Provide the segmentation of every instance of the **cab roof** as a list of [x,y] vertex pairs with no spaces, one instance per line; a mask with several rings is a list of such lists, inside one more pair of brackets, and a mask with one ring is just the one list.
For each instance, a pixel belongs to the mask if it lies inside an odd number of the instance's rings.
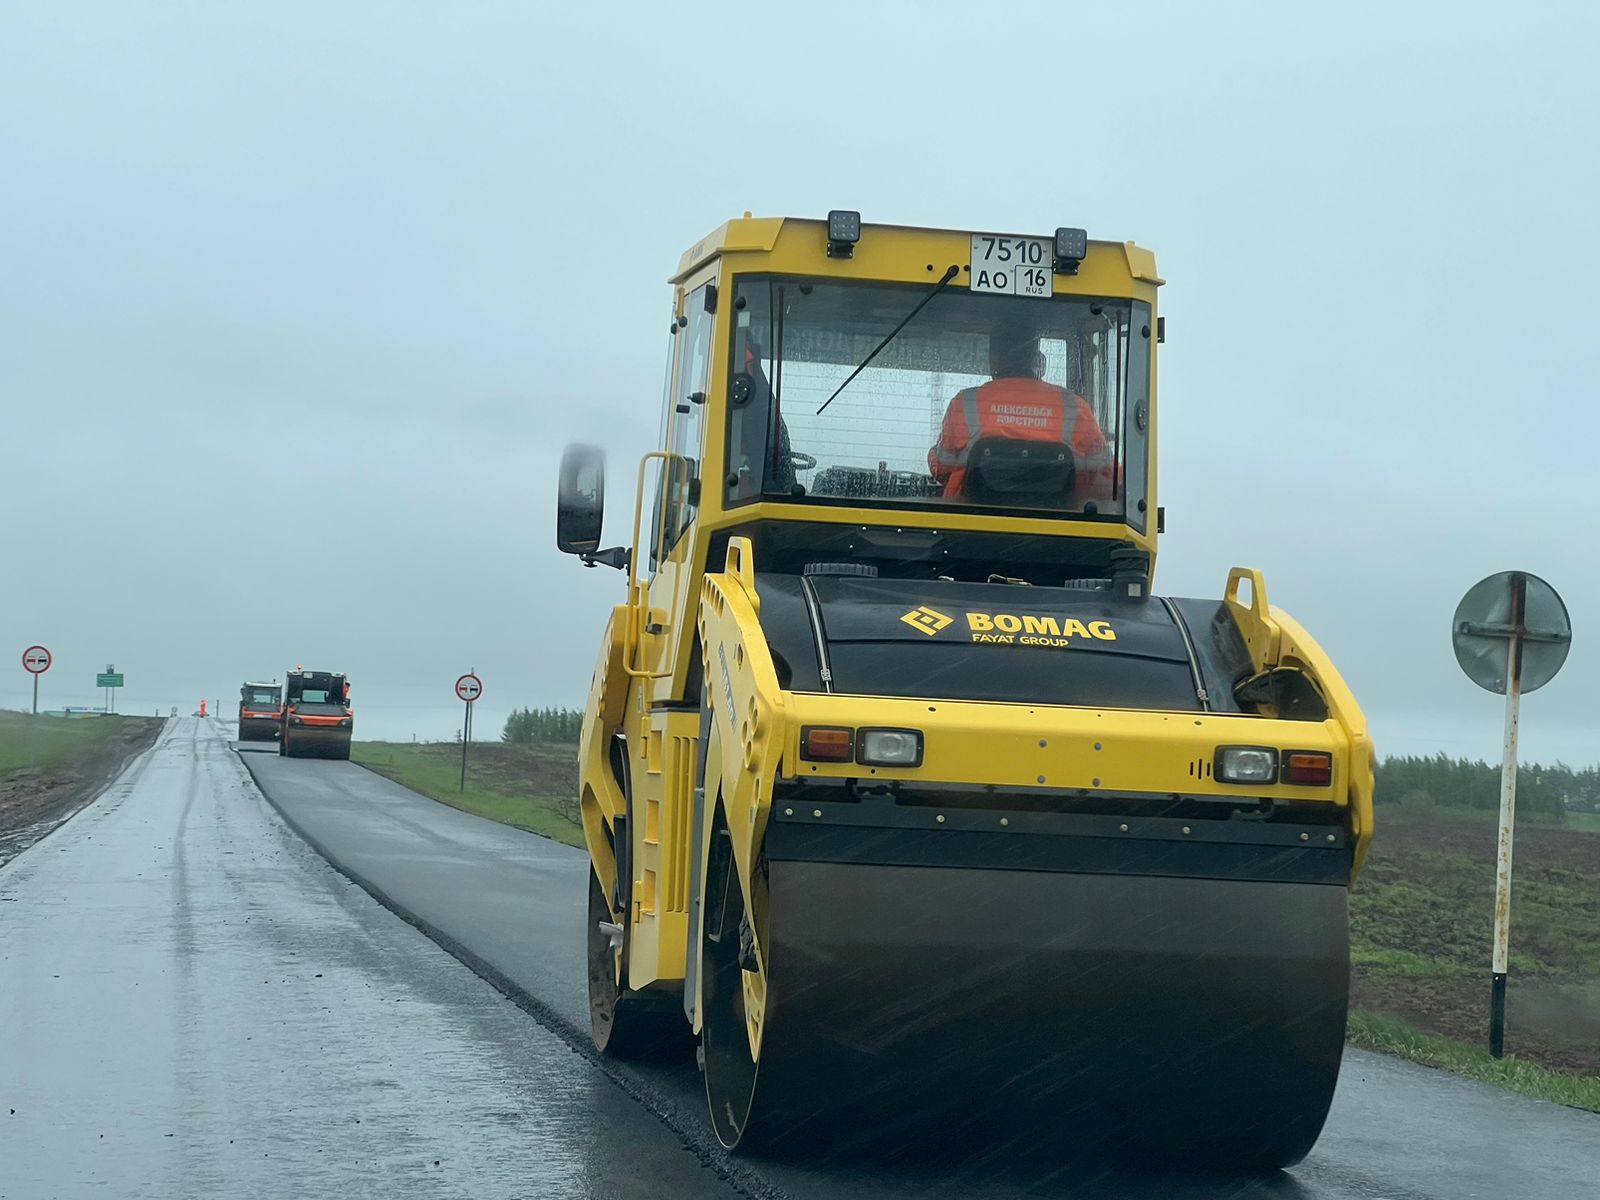
[[[827,222],[821,219],[789,217],[755,217],[747,212],[743,217],[729,220],[698,241],[682,255],[676,272],[668,282],[678,283],[711,259],[723,254],[737,252],[769,253],[774,249],[785,226],[812,226],[826,236]],[[1159,286],[1164,282],[1157,273],[1154,252],[1131,241],[1119,242],[1090,239],[1089,247],[1118,248],[1125,254],[1128,272],[1133,278]],[[860,237],[867,240],[873,231],[895,230],[944,237],[954,234],[966,237],[976,233],[1002,232],[985,229],[938,229],[930,227],[862,224]],[[1048,237],[1042,232],[1020,236]]]

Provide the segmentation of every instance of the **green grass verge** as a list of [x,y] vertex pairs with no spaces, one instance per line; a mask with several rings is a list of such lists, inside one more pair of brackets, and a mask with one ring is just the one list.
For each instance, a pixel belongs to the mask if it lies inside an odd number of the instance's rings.
[[1351,1012],[1347,1037],[1351,1044],[1438,1068],[1531,1097],[1600,1113],[1600,1077],[1553,1071],[1513,1056],[1496,1060],[1485,1050],[1470,1047],[1451,1039],[1425,1033],[1398,1019],[1358,1010]]
[[576,809],[576,746],[512,747],[494,743],[472,743],[465,792],[460,789],[461,747],[451,743],[394,743],[357,741],[352,744],[352,760],[436,801],[578,847],[584,843]]
[[1591,833],[1600,833],[1600,813],[1588,813],[1572,812],[1567,814],[1566,820],[1568,827],[1576,831]]
[[1383,948],[1357,942],[1351,946],[1351,961],[1353,966],[1423,977],[1461,977],[1472,973],[1467,967],[1433,958],[1407,950]]
[[0,782],[8,780],[19,771],[31,769],[41,772],[52,771],[73,760],[90,754],[118,736],[124,725],[124,717],[110,715],[79,719],[52,717],[34,717],[30,714],[11,711],[0,711]]

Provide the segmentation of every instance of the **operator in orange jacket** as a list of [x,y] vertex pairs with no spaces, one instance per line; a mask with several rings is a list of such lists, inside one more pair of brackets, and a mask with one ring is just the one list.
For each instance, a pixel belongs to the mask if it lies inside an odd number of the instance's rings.
[[1108,501],[1113,497],[1113,455],[1086,399],[1040,379],[1045,364],[1037,333],[1021,325],[1003,324],[992,333],[990,341],[991,382],[959,392],[947,409],[936,445],[929,451],[928,460],[933,478],[942,484],[945,498],[963,498],[967,472],[967,455],[980,437],[996,437],[1070,446],[1076,472],[1071,501],[1074,508],[1089,500]]

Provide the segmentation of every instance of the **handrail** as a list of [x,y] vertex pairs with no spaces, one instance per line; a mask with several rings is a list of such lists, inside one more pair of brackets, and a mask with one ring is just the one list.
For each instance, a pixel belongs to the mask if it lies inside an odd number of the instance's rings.
[[[1272,616],[1262,571],[1253,568],[1235,567],[1230,570],[1224,594],[1225,603],[1235,609],[1240,628],[1257,670],[1270,670],[1278,664],[1282,632]],[[1247,605],[1239,596],[1241,582],[1250,585],[1250,599]]]
[[[670,451],[658,450],[648,452],[641,457],[638,471],[629,570],[627,612],[622,631],[622,668],[627,677],[639,679],[654,679],[668,677],[672,671],[655,672],[634,665],[635,651],[642,646],[644,632],[642,627],[646,614],[642,586],[639,580],[640,542],[647,466],[652,459],[661,459],[664,463],[675,456]],[[663,506],[667,499],[663,485],[661,499]]]

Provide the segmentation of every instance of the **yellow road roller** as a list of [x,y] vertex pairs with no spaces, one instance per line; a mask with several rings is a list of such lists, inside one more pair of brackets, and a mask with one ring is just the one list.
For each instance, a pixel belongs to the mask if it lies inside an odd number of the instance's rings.
[[603,544],[604,457],[596,447],[569,446],[560,465],[558,547],[627,577],[602,639],[579,752],[582,819],[592,866],[587,922],[593,1039],[605,1055],[649,1055],[696,1037],[712,1125],[726,1147],[782,1154],[1019,1139],[1048,1151],[1272,1169],[1298,1161],[1318,1138],[1338,1076],[1348,1000],[1348,896],[1372,834],[1373,750],[1359,706],[1327,655],[1269,596],[1259,571],[1231,569],[1217,599],[1164,597],[1150,591],[1162,513],[1156,494],[1157,271],[1151,251],[1065,227],[1037,235],[867,225],[852,211],[824,219],[734,219],[692,246],[674,273],[662,442],[639,463],[630,541]]

